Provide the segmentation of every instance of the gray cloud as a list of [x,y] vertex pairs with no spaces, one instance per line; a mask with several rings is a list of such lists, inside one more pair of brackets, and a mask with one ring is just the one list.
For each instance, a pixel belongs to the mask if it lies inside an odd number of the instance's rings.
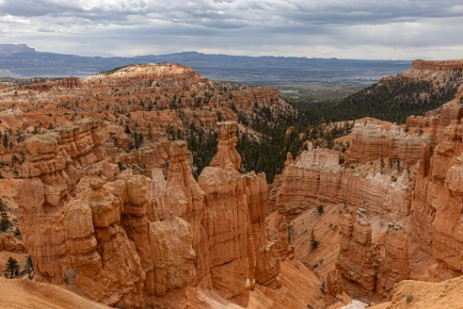
[[0,43],[27,43],[38,50],[89,55],[127,55],[154,54],[195,50],[205,52],[216,52],[232,54],[313,56],[361,58],[436,58],[462,57],[463,43],[460,39],[459,28],[463,21],[463,6],[460,1],[452,0],[435,1],[431,0],[323,0],[192,0],[188,1],[166,0],[77,0],[66,3],[60,0],[0,0]]

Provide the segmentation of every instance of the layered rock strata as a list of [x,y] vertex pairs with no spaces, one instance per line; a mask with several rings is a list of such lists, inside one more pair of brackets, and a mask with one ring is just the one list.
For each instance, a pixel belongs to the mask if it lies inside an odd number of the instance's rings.
[[378,284],[379,292],[387,297],[390,293],[396,283],[410,278],[409,253],[409,245],[408,238],[406,234],[406,231],[401,223],[397,222],[389,223],[385,238],[385,244],[384,248],[385,252],[383,260],[381,264]]
[[463,237],[460,229],[462,218],[461,196],[462,158],[461,154],[463,150],[462,136],[463,128],[461,121],[455,120],[445,128],[442,139],[436,146],[431,156],[423,156],[415,176],[416,182],[414,199],[412,200],[413,214],[416,222],[418,235],[421,240],[422,248],[439,260],[444,262],[453,269],[461,272],[460,254],[463,250]]
[[341,231],[341,236],[340,251],[337,263],[337,268],[343,277],[355,283],[367,294],[375,292],[377,276],[376,270],[377,266],[377,257],[373,248],[371,224],[367,218],[365,210],[360,208],[354,216],[350,214],[346,214],[342,222]]
[[[463,137],[461,91],[458,96],[438,110],[423,117],[410,117],[405,126],[400,127],[376,121],[359,122],[349,138],[352,142],[347,164],[338,164],[338,152],[322,149],[309,149],[293,160],[288,160],[284,170],[272,189],[271,200],[275,201],[274,208],[284,215],[287,223],[307,210],[319,209],[323,213],[323,206],[332,205],[344,206],[343,212],[355,213],[362,207],[370,220],[358,220],[358,214],[350,217],[342,224],[338,269],[344,279],[346,290],[357,295],[371,295],[378,293],[384,297],[388,296],[395,283],[410,278],[427,278],[431,280],[441,280],[461,273],[460,257],[463,250],[463,240],[460,229],[462,218],[461,195]],[[273,240],[280,241],[278,248],[285,248],[285,240],[276,233],[272,233]],[[420,272],[417,268],[421,262],[430,272]],[[336,282],[330,279],[330,286],[336,286]],[[391,223],[389,227],[387,222],[401,221],[402,223]]]
[[347,152],[349,160],[364,162],[382,158],[388,158],[392,160],[398,160],[403,164],[409,165],[414,164],[420,159],[422,150],[430,141],[428,135],[416,136],[408,135],[396,125],[389,128],[383,128],[380,124],[367,120],[366,121],[356,122],[351,134],[351,145]]
[[[104,151],[98,131],[98,122],[86,120],[76,126],[30,137],[24,143],[26,159],[22,173],[24,181],[20,189],[18,218],[26,245],[36,268],[36,275],[39,280],[53,283],[74,285],[88,297],[108,305],[130,308],[154,307],[165,308],[186,308],[195,294],[190,288],[213,289],[225,298],[244,306],[248,305],[250,290],[258,284],[274,288],[278,287],[279,260],[273,244],[269,242],[265,220],[267,187],[265,175],[252,173],[243,175],[239,173],[240,157],[236,150],[236,122],[219,123],[219,149],[211,164],[199,177],[199,185],[193,177],[186,142],[179,141],[163,146],[167,163],[152,170],[152,179],[142,175],[133,175],[129,171],[119,174],[118,166],[102,161]],[[207,305],[196,299],[199,308]]]
[[281,207],[287,211],[290,218],[308,209],[316,207],[321,204],[336,204],[343,203],[347,206],[351,206],[355,208],[362,207],[366,209],[368,213],[381,215],[391,220],[395,220],[408,215],[411,203],[409,176],[407,169],[403,170],[399,178],[394,181],[390,176],[369,172],[359,172],[343,168],[339,163],[339,154],[335,151],[317,148],[305,151],[293,162],[288,163],[281,176],[282,180],[276,195],[276,207]]
[[219,123],[219,137],[218,152],[211,162],[211,166],[204,169],[198,179],[199,184],[205,193],[205,203],[208,210],[205,225],[209,240],[212,286],[227,298],[232,299],[242,306],[246,306],[249,298],[249,290],[253,288],[256,282],[261,284],[270,285],[276,284],[276,277],[279,271],[279,262],[273,248],[273,244],[268,242],[268,238],[265,221],[267,185],[263,174],[257,175],[253,173],[242,175],[236,170],[240,168],[240,155],[235,151],[236,141],[236,123],[231,122]]

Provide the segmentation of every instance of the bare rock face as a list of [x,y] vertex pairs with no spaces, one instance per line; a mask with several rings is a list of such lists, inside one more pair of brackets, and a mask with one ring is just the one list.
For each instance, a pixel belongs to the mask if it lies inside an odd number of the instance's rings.
[[35,266],[37,279],[58,284],[74,284],[89,297],[103,303],[113,305],[122,305],[132,308],[142,307],[151,303],[150,296],[156,295],[156,291],[171,288],[176,285],[164,287],[158,285],[154,273],[154,265],[147,213],[147,208],[152,213],[153,204],[149,197],[149,186],[145,176],[132,176],[118,177],[118,168],[104,161],[99,161],[98,136],[95,132],[97,123],[85,121],[74,127],[61,129],[57,132],[32,137],[23,142],[27,157],[22,173],[25,178],[20,191],[18,218],[25,242]]
[[356,161],[368,161],[376,159],[385,158],[397,159],[406,164],[415,164],[421,157],[422,148],[430,143],[428,135],[418,136],[410,136],[396,126],[389,127],[384,127],[367,119],[366,121],[357,122],[354,127],[351,134],[352,138],[351,146],[348,150],[348,159]]
[[157,169],[153,170],[153,192],[157,197],[158,201],[157,210],[160,214],[160,217],[165,219],[170,217],[172,212],[176,216],[186,220],[191,226],[193,248],[197,255],[195,263],[197,274],[194,278],[194,283],[200,283],[205,288],[211,286],[210,277],[210,269],[209,242],[205,227],[205,222],[206,210],[204,202],[205,198],[205,194],[192,175],[192,170],[188,158],[189,153],[185,141],[174,141],[170,146],[168,150],[169,162],[166,174],[167,180],[161,170]]
[[18,239],[12,235],[4,234],[0,234],[0,251],[5,251],[12,252],[21,253],[25,252],[25,248],[23,242]]
[[48,133],[31,137],[24,142],[27,160],[23,166],[22,174],[24,181],[19,193],[19,200],[18,219],[24,239],[25,244],[34,262],[37,272],[38,278],[55,283],[60,283],[64,279],[61,275],[64,271],[59,261],[65,259],[66,251],[66,233],[64,227],[64,219],[63,208],[65,203],[73,193],[75,186],[81,175],[79,170],[98,160],[98,137],[96,131],[97,123],[90,121],[86,121],[65,131]]
[[459,60],[433,61],[428,61],[419,59],[414,61],[410,70],[405,73],[408,77],[422,78],[428,78],[432,76],[434,80],[441,81],[447,77],[449,73],[458,72],[463,72],[463,61]]
[[420,167],[415,176],[416,180],[415,193],[412,203],[413,213],[417,227],[417,234],[421,240],[421,247],[435,258],[441,261],[454,270],[461,271],[460,254],[463,249],[463,237],[459,227],[462,220],[461,194],[460,183],[462,168],[461,152],[463,151],[462,134],[462,126],[461,121],[455,119],[445,128],[439,142],[434,149],[432,157],[424,156],[420,163]]
[[[341,240],[337,268],[343,280],[345,290],[354,295],[365,296],[376,294],[387,298],[395,283],[411,278],[445,279],[461,273],[461,253],[463,249],[461,226],[463,209],[461,204],[463,171],[463,135],[461,90],[456,98],[425,117],[410,117],[404,128],[378,121],[365,120],[357,123],[349,139],[351,143],[346,164],[339,164],[337,160],[338,153],[311,147],[294,160],[288,160],[284,170],[272,189],[271,200],[275,200],[275,207],[287,223],[303,212],[305,216],[319,206],[344,206],[344,212],[358,213],[354,216],[347,214],[341,226]],[[276,241],[281,255],[284,256],[286,242],[282,228],[285,224],[275,224],[277,215],[271,214],[272,240]],[[337,290],[336,272],[331,272],[326,279],[332,290]],[[419,269],[420,262],[428,266],[429,273]],[[383,221],[399,221],[403,224],[392,223],[388,229]],[[316,252],[308,252],[308,256],[318,256]],[[435,277],[435,269],[441,272]],[[335,294],[328,290],[329,295]]]
[[[135,245],[130,240],[121,224],[121,214],[124,203],[116,196],[108,186],[103,186],[103,182],[94,179],[87,189],[79,193],[75,199],[65,207],[64,216],[64,222],[67,240],[66,245],[68,251],[71,255],[71,265],[65,267],[65,275],[70,281],[75,283],[85,294],[100,302],[108,304],[122,303],[131,307],[138,307],[143,306],[143,280],[145,276],[139,255],[137,255]],[[125,281],[120,278],[127,278]]]
[[244,175],[246,192],[246,199],[248,206],[248,212],[251,225],[252,235],[254,243],[254,250],[256,254],[256,261],[255,278],[257,283],[261,285],[273,287],[278,287],[280,284],[276,277],[281,269],[277,258],[277,249],[274,242],[269,242],[269,239],[266,222],[266,212],[267,184],[264,174],[256,174],[252,172]]
[[214,166],[206,168],[197,182],[193,177],[186,143],[182,141],[161,145],[162,155],[152,172],[152,180],[142,175],[133,175],[130,171],[119,174],[118,167],[100,159],[104,156],[97,123],[85,120],[76,126],[30,137],[23,144],[27,154],[22,173],[24,178],[20,191],[18,216],[25,243],[33,261],[38,279],[56,284],[67,284],[75,286],[85,295],[101,303],[129,308],[199,308],[209,306],[198,298],[197,289],[215,289],[223,296],[239,304],[246,305],[249,301],[250,290],[258,284],[273,288],[278,287],[279,261],[275,246],[269,242],[265,220],[267,187],[265,175],[252,173],[242,175],[238,172],[240,157],[236,150],[236,123],[219,123],[220,140]]
[[163,296],[167,291],[190,286],[196,276],[196,271],[194,263],[196,258],[196,254],[192,247],[193,239],[189,224],[182,219],[172,215],[172,217],[161,222],[154,222],[150,224],[150,242],[152,246],[153,261],[155,269],[155,279],[156,293]]
[[139,171],[146,176],[150,176],[151,171],[155,168],[161,169],[165,172],[167,171],[169,159],[169,153],[170,143],[167,141],[163,141],[158,143],[152,143],[148,145],[136,150],[129,153],[124,153],[116,155],[116,160],[125,166]]
[[277,207],[283,206],[289,210],[290,215],[297,215],[310,206],[315,207],[317,200],[331,201],[332,202],[341,201],[342,169],[339,165],[339,154],[334,151],[318,148],[309,151],[305,151],[293,162],[289,162],[282,175],[282,182],[277,195],[276,202]]
[[239,169],[241,164],[241,158],[236,150],[237,136],[236,138],[237,122],[227,122],[219,123],[219,136],[217,150],[217,154],[213,157],[210,165],[224,168]]
[[[283,180],[286,180],[286,176],[290,169],[288,168],[294,161],[291,154],[287,152],[287,157],[284,169],[281,175],[276,176],[269,197],[268,195],[267,203],[273,206],[267,211],[275,213],[269,217],[268,227],[270,240],[275,243],[275,246],[279,256],[282,260],[293,255],[295,249],[289,243],[289,228],[288,219],[292,210],[283,202],[279,200],[281,195],[286,194],[281,188],[283,184]],[[289,198],[290,202],[291,198]]]
[[460,100],[461,95],[461,91],[457,95],[457,99],[451,101],[441,106],[441,107],[438,113],[434,112],[434,113],[429,112],[426,116],[412,116],[408,117],[406,123],[406,127],[411,128],[422,128],[426,129],[427,133],[430,137],[431,145],[434,146],[439,143],[443,139],[445,130],[447,126],[451,124],[453,121],[461,119],[462,115],[462,108]]
[[338,269],[336,268],[328,274],[326,284],[325,298],[327,304],[332,304],[336,303],[339,296],[343,294],[344,292],[344,288],[342,280],[342,276]]
[[205,201],[207,212],[205,226],[209,241],[211,274],[213,288],[217,290],[225,297],[243,306],[247,306],[249,299],[249,290],[253,288],[256,282],[268,285],[273,284],[279,271],[279,264],[268,238],[265,224],[267,187],[264,175],[256,175],[252,173],[242,176],[237,170],[240,166],[240,155],[235,151],[236,139],[236,123],[225,122],[219,124],[219,139],[218,152],[211,162],[211,166],[204,169],[199,177],[198,181],[201,188],[205,193]]
[[279,257],[283,260],[287,258],[292,258],[294,251],[294,247],[289,244],[289,232],[288,215],[283,207],[279,207],[270,217],[270,221],[268,223],[269,234],[269,238],[274,244]]
[[395,284],[399,282],[410,278],[410,272],[408,251],[409,247],[406,231],[401,223],[397,222],[394,222],[389,224],[386,234],[385,241],[385,256],[382,262],[381,267],[378,284],[379,290],[380,293],[387,297],[392,290]]
[[198,180],[201,187],[206,194],[205,202],[207,209],[206,230],[210,244],[211,274],[213,287],[222,293],[226,298],[233,299],[239,304],[246,305],[249,297],[249,291],[254,283],[255,256],[253,252],[254,245],[252,237],[248,211],[248,206],[246,202],[244,182],[240,174],[234,169],[227,170],[216,167],[208,167],[203,170]]
[[349,214],[346,214],[342,223],[341,231],[342,239],[341,237],[340,251],[337,263],[337,268],[340,272],[342,276],[350,281],[354,282],[361,288],[364,293],[371,293],[375,291],[376,285],[376,257],[372,245],[372,240],[371,225],[366,216],[364,209],[359,209],[355,217],[353,217]]
[[411,199],[411,185],[409,179],[409,174],[406,168],[402,173],[402,174],[397,180],[397,181],[389,185],[386,195],[384,203],[384,208],[387,213],[387,218],[392,221],[401,219],[409,215],[410,211]]
[[392,220],[398,219],[408,214],[411,202],[409,176],[406,168],[396,182],[392,181],[390,176],[379,174],[356,173],[351,170],[342,168],[338,161],[339,154],[334,151],[318,148],[303,152],[294,162],[289,162],[281,176],[281,183],[276,194],[276,206],[281,207],[287,211],[290,218],[309,208],[313,208],[325,203],[334,204],[343,203],[357,208],[362,207],[367,209],[369,213],[382,215]]

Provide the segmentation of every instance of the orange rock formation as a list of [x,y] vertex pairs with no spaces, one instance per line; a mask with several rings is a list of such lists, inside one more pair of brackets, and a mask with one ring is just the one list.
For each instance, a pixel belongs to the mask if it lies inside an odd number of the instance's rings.
[[[326,280],[329,294],[344,289],[353,296],[370,298],[375,301],[388,297],[396,283],[408,279],[436,281],[454,277],[461,274],[460,256],[463,251],[463,239],[460,234],[461,212],[462,146],[462,94],[461,89],[452,101],[423,117],[409,117],[405,125],[399,126],[369,119],[357,121],[352,132],[348,138],[352,145],[347,151],[347,163],[341,164],[337,161],[340,154],[334,151],[310,147],[294,160],[289,159],[281,176],[277,177],[269,199],[279,211],[272,215],[271,225],[276,232],[279,226],[289,226],[289,245],[295,246],[295,256],[315,268],[322,281]],[[282,253],[288,247],[287,240],[282,233],[271,232],[272,238]],[[323,243],[330,246],[337,256],[336,269],[328,263],[333,263],[332,255],[324,248]],[[315,249],[307,250],[300,246],[308,246],[314,238],[319,243]],[[425,66],[418,67],[419,62],[408,74],[415,74],[417,70],[434,70]],[[461,63],[453,63],[450,71],[461,70]],[[315,216],[318,210],[321,223],[314,223],[310,216]],[[338,238],[324,238],[333,234],[340,235],[338,242],[333,244],[332,240]],[[446,64],[437,68],[443,72],[448,68]],[[340,209],[337,216],[330,209]],[[325,213],[328,209],[331,213],[324,220]]]
[[74,285],[88,297],[108,305],[123,305],[129,308],[168,306],[166,300],[175,296],[185,300],[175,305],[185,306],[190,287],[213,288],[224,297],[244,306],[249,303],[250,292],[257,284],[273,288],[278,288],[279,258],[268,238],[265,219],[267,186],[264,174],[238,174],[240,155],[235,151],[237,125],[233,122],[220,123],[218,151],[210,166],[203,171],[197,183],[193,177],[185,142],[177,141],[164,146],[168,159],[168,169],[153,168],[153,180],[141,175],[119,174],[117,167],[102,160],[104,150],[99,141],[98,122],[86,120],[75,126],[28,138],[24,143],[26,158],[22,172],[24,179],[20,192],[18,219],[22,228],[25,243],[33,260],[38,280],[54,283]]
[[[0,114],[0,130],[22,130],[27,137],[20,147],[14,138],[8,147],[2,147],[0,154],[9,157],[24,152],[18,198],[18,219],[26,248],[34,263],[37,280],[65,286],[103,304],[129,308],[316,308],[337,307],[349,300],[348,295],[377,301],[392,297],[391,308],[422,306],[431,289],[455,288],[453,279],[440,286],[417,285],[402,280],[411,279],[439,281],[460,275],[463,246],[462,218],[463,172],[463,109],[461,88],[455,99],[423,117],[411,117],[401,126],[370,119],[357,121],[349,137],[350,147],[345,154],[310,146],[296,158],[288,157],[283,171],[269,191],[264,174],[240,174],[241,157],[235,149],[237,128],[259,139],[248,127],[236,123],[238,115],[252,121],[260,109],[269,109],[274,118],[293,112],[291,107],[280,100],[275,90],[209,81],[188,68],[176,64],[130,66],[84,79],[48,81],[15,89],[2,88],[0,99],[5,108]],[[217,153],[196,180],[193,176],[192,156],[185,142],[168,140],[204,134],[212,135],[211,131],[218,131]],[[403,78],[427,78],[436,87],[456,78],[463,66],[461,61],[433,63],[417,60]],[[1,235],[0,248],[24,254],[21,242],[9,236]],[[100,120],[71,121],[91,114]],[[57,127],[47,131],[38,127]]]

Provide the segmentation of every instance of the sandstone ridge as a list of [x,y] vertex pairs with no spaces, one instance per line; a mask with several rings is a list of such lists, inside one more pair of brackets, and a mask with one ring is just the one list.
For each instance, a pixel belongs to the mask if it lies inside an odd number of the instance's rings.
[[[279,233],[271,232],[272,238],[277,244],[281,256],[292,256],[286,248],[294,246],[294,256],[312,267],[329,288],[328,293],[344,290],[353,297],[365,297],[374,301],[387,299],[392,292],[396,283],[409,279],[432,281],[440,281],[461,275],[462,238],[460,234],[461,212],[460,198],[463,191],[460,187],[462,158],[462,105],[458,93],[456,98],[424,117],[410,117],[404,126],[368,119],[357,121],[350,135],[344,138],[350,142],[350,146],[345,153],[319,148],[314,149],[311,145],[295,159],[289,157],[282,173],[274,184],[271,197],[274,201],[276,211],[271,216],[271,224]],[[281,227],[287,227],[285,233]]]
[[258,285],[274,289],[280,286],[278,275],[280,271],[279,260],[273,244],[268,241],[265,219],[267,186],[264,175],[248,174],[243,175],[238,172],[240,158],[235,149],[237,124],[232,122],[219,123],[219,144],[217,154],[211,165],[202,172],[197,183],[193,177],[191,167],[187,160],[186,142],[173,142],[168,149],[168,170],[153,168],[153,179],[127,172],[120,174],[118,167],[103,160],[104,154],[96,121],[85,120],[73,127],[30,137],[23,142],[27,157],[22,170],[24,180],[20,190],[18,218],[26,245],[36,268],[36,278],[40,281],[76,287],[89,298],[111,306],[181,308],[192,302],[200,309],[209,306],[197,299],[199,291],[211,288],[224,298],[244,307],[248,305],[251,291]]

